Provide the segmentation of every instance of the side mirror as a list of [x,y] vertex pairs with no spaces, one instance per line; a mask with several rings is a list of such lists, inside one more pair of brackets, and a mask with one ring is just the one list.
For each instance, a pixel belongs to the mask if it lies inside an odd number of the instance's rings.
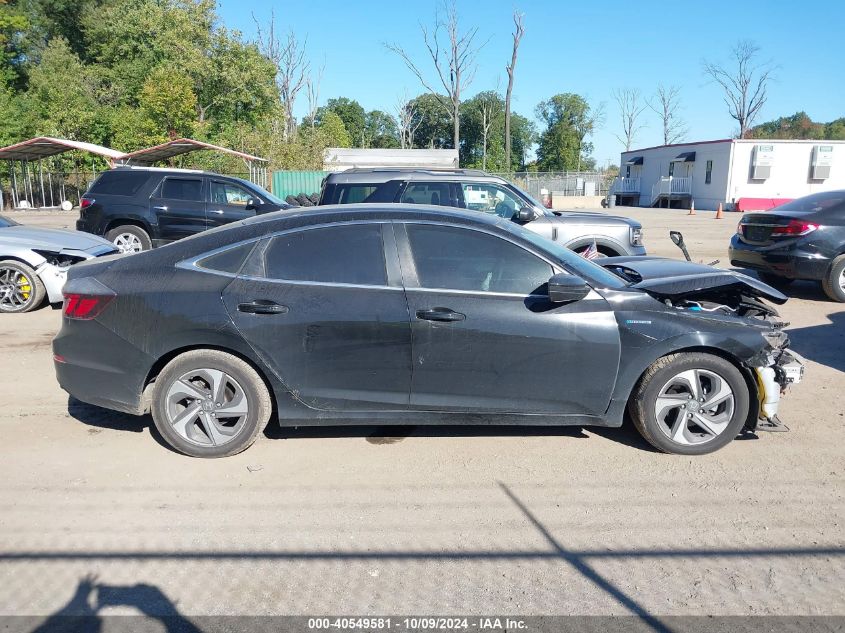
[[523,207],[519,209],[516,215],[516,219],[518,222],[525,223],[532,221],[536,219],[537,215],[534,209],[530,207]]
[[260,202],[257,199],[253,198],[249,198],[246,203],[245,210],[256,210],[260,206]]
[[554,303],[563,303],[581,300],[589,294],[590,288],[584,280],[577,276],[565,273],[558,273],[550,278],[548,285],[548,292],[549,300]]
[[670,238],[674,244],[680,248],[683,248],[684,244],[684,241],[682,233],[678,231],[669,231]]

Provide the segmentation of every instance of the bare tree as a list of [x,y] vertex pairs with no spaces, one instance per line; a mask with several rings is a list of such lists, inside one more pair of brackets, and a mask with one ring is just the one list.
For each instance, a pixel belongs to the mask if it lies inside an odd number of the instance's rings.
[[308,103],[308,119],[312,130],[314,129],[319,100],[319,94],[320,86],[325,68],[325,60],[319,68],[315,77],[309,75],[306,80],[306,95]]
[[518,48],[525,31],[524,26],[524,14],[514,11],[513,17],[515,28],[513,35],[513,43],[511,63],[505,66],[508,74],[508,82],[505,99],[505,163],[509,172],[511,168],[511,103],[514,80],[514,73],[517,61]]
[[306,57],[306,51],[307,39],[300,42],[293,31],[289,31],[283,41],[277,36],[274,11],[272,9],[268,27],[262,27],[261,23],[253,14],[259,48],[264,55],[273,62],[276,68],[276,81],[285,113],[285,121],[284,136],[285,140],[290,140],[296,134],[297,124],[293,111],[296,98],[305,84],[309,69],[309,63]]
[[404,94],[396,103],[395,108],[397,119],[400,138],[400,145],[402,149],[412,149],[414,137],[416,131],[422,123],[422,118],[418,116],[415,104]]
[[735,44],[731,51],[731,67],[722,66],[712,62],[703,61],[703,73],[720,85],[724,92],[724,99],[731,117],[735,119],[739,125],[739,138],[745,138],[754,120],[767,99],[767,88],[774,69],[770,63],[757,64],[755,60],[760,49],[754,43],[747,40],[741,40]]
[[677,85],[667,87],[660,84],[652,101],[649,102],[649,107],[660,117],[663,134],[663,145],[669,145],[681,141],[688,131],[687,125],[680,117],[680,89]]
[[615,135],[617,139],[625,145],[625,151],[629,151],[639,130],[646,126],[640,123],[641,116],[648,106],[641,101],[640,93],[637,89],[627,88],[622,89],[614,89],[612,94],[619,107],[622,126],[622,136]]
[[[385,44],[386,48],[398,54],[426,89],[433,94],[448,113],[453,123],[453,141],[455,149],[459,149],[460,137],[460,114],[461,94],[471,83],[477,69],[477,55],[486,42],[476,46],[475,39],[478,31],[477,27],[464,33],[460,32],[457,10],[454,1],[448,5],[444,0],[445,21],[438,10],[435,16],[435,26],[433,32],[420,23],[425,46],[434,65],[441,87],[446,93],[445,97],[434,89],[419,65],[413,61],[404,48],[397,44]],[[449,42],[441,47],[440,39],[442,30],[446,33]]]

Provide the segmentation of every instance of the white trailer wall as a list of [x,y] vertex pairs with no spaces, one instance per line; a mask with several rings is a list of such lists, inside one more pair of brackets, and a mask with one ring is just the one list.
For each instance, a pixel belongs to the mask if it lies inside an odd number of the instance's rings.
[[[728,199],[734,201],[743,198],[753,198],[770,199],[796,198],[819,191],[838,189],[845,189],[845,141],[736,140],[733,144],[733,164]],[[829,177],[824,180],[812,180],[811,175],[811,158],[815,145],[833,146],[833,161]],[[751,178],[751,169],[754,147],[759,144],[773,146],[774,156],[769,177],[764,180],[755,180]]]

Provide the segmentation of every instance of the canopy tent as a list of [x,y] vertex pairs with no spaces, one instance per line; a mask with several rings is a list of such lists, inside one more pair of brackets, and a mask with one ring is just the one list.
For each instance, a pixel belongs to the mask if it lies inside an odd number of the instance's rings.
[[[57,200],[62,206],[66,206],[66,179],[64,175],[54,184],[54,169],[44,170],[43,159],[53,157],[71,150],[78,150],[104,158],[110,167],[124,156],[123,152],[91,143],[48,137],[36,137],[0,149],[0,160],[8,161],[9,171],[10,194],[12,206],[28,208],[33,207],[37,199],[42,207],[55,208]],[[80,192],[79,172],[76,176],[77,199]],[[92,175],[96,178],[96,167],[92,161]],[[35,166],[30,164],[35,161]]]
[[[66,189],[69,174],[59,173],[49,167],[45,170],[42,161],[72,150],[82,151],[105,159],[109,167],[124,165],[146,166],[194,151],[209,150],[235,156],[243,160],[249,173],[249,179],[259,185],[267,187],[267,159],[196,140],[181,138],[158,145],[127,153],[91,143],[48,137],[36,137],[0,149],[0,160],[8,161],[9,189],[12,206],[27,208],[35,206],[50,208],[67,206]],[[77,200],[84,190],[79,169],[75,174],[76,194]],[[97,178],[97,168],[92,160],[90,177]],[[4,206],[0,194],[0,210]]]
[[228,154],[241,158],[249,171],[249,179],[259,185],[266,186],[267,178],[267,159],[204,142],[186,138],[180,138],[158,145],[125,154],[120,159],[120,163],[126,165],[133,165],[146,166],[194,151],[207,150]]

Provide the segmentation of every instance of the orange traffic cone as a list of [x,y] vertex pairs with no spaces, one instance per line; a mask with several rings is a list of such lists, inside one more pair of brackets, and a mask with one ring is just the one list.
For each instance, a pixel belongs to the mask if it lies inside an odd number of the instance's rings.
[[688,215],[696,215],[694,203],[694,200],[691,200],[690,210],[689,211]]
[[723,217],[723,206],[721,202],[720,202],[718,206],[717,212],[715,218],[716,219],[722,219]]

